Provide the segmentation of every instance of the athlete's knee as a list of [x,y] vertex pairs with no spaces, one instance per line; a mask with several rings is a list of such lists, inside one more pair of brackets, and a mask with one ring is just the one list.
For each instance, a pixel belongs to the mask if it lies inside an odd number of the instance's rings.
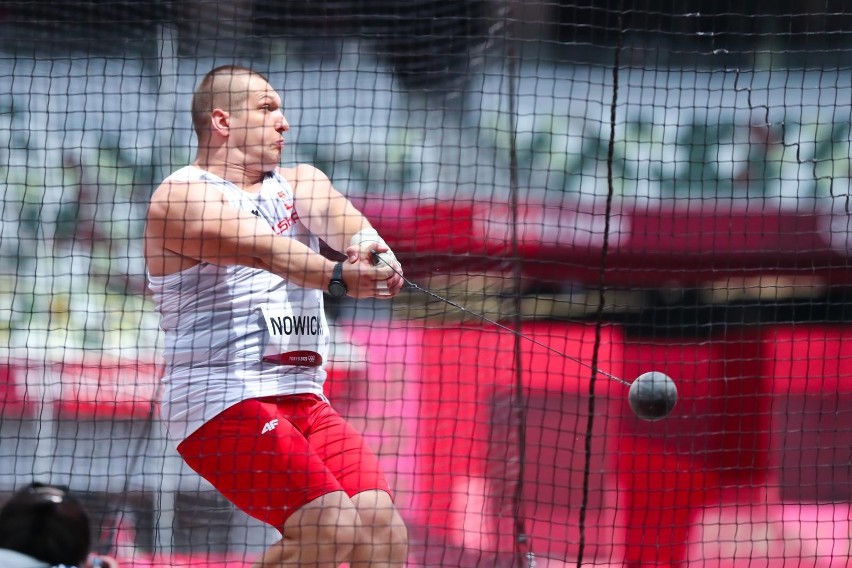
[[407,555],[408,547],[408,531],[404,521],[388,494],[382,491],[361,493],[353,498],[360,517],[359,545],[366,545],[387,550],[391,560],[404,561]]
[[361,536],[361,530],[357,513],[353,510],[343,511],[336,515],[330,515],[322,520],[318,527],[315,538],[318,548],[320,557],[340,563],[348,561]]
[[400,545],[407,545],[408,539],[408,532],[404,521],[396,508],[392,505],[387,508],[380,509],[376,512],[370,525],[362,524],[362,528],[371,532],[389,544]]
[[403,519],[396,508],[393,508],[390,518],[387,520],[385,532],[387,541],[391,549],[391,559],[400,562],[404,562],[408,553],[408,530]]
[[341,563],[348,560],[360,537],[360,521],[357,511],[352,503],[343,492],[336,492],[319,498],[304,506],[286,521],[282,530],[284,538],[304,550],[311,550],[319,562],[334,562]]

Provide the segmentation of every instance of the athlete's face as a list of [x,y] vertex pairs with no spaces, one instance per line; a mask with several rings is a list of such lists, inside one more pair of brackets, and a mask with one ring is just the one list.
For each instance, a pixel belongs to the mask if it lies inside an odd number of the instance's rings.
[[284,142],[283,133],[289,130],[289,125],[281,110],[281,98],[265,80],[255,75],[250,75],[243,80],[247,94],[244,103],[235,105],[230,117],[230,134],[232,147],[241,150],[244,155],[245,167],[249,170],[257,170],[264,173],[275,169],[280,163]]

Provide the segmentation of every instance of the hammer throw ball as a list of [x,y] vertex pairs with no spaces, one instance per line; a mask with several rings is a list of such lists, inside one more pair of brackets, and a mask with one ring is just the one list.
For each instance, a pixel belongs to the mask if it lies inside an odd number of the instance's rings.
[[631,409],[638,418],[649,421],[658,421],[668,416],[675,407],[678,397],[677,389],[672,379],[662,372],[653,371],[642,374],[630,385],[628,399]]

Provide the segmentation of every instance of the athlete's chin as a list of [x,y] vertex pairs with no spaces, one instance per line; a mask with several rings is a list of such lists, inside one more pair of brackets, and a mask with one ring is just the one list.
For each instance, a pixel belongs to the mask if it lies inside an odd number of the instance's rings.
[[276,159],[264,159],[259,165],[259,169],[265,173],[269,173],[275,170],[280,166],[280,156]]
[[277,152],[273,153],[269,156],[265,157],[264,161],[264,165],[268,167],[269,171],[273,170],[279,166],[281,161],[282,155],[281,151],[279,149]]

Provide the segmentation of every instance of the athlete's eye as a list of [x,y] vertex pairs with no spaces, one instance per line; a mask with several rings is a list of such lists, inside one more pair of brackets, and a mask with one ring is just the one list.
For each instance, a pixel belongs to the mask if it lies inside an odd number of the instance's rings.
[[270,112],[273,110],[272,105],[268,104],[265,104],[260,108],[268,112]]

